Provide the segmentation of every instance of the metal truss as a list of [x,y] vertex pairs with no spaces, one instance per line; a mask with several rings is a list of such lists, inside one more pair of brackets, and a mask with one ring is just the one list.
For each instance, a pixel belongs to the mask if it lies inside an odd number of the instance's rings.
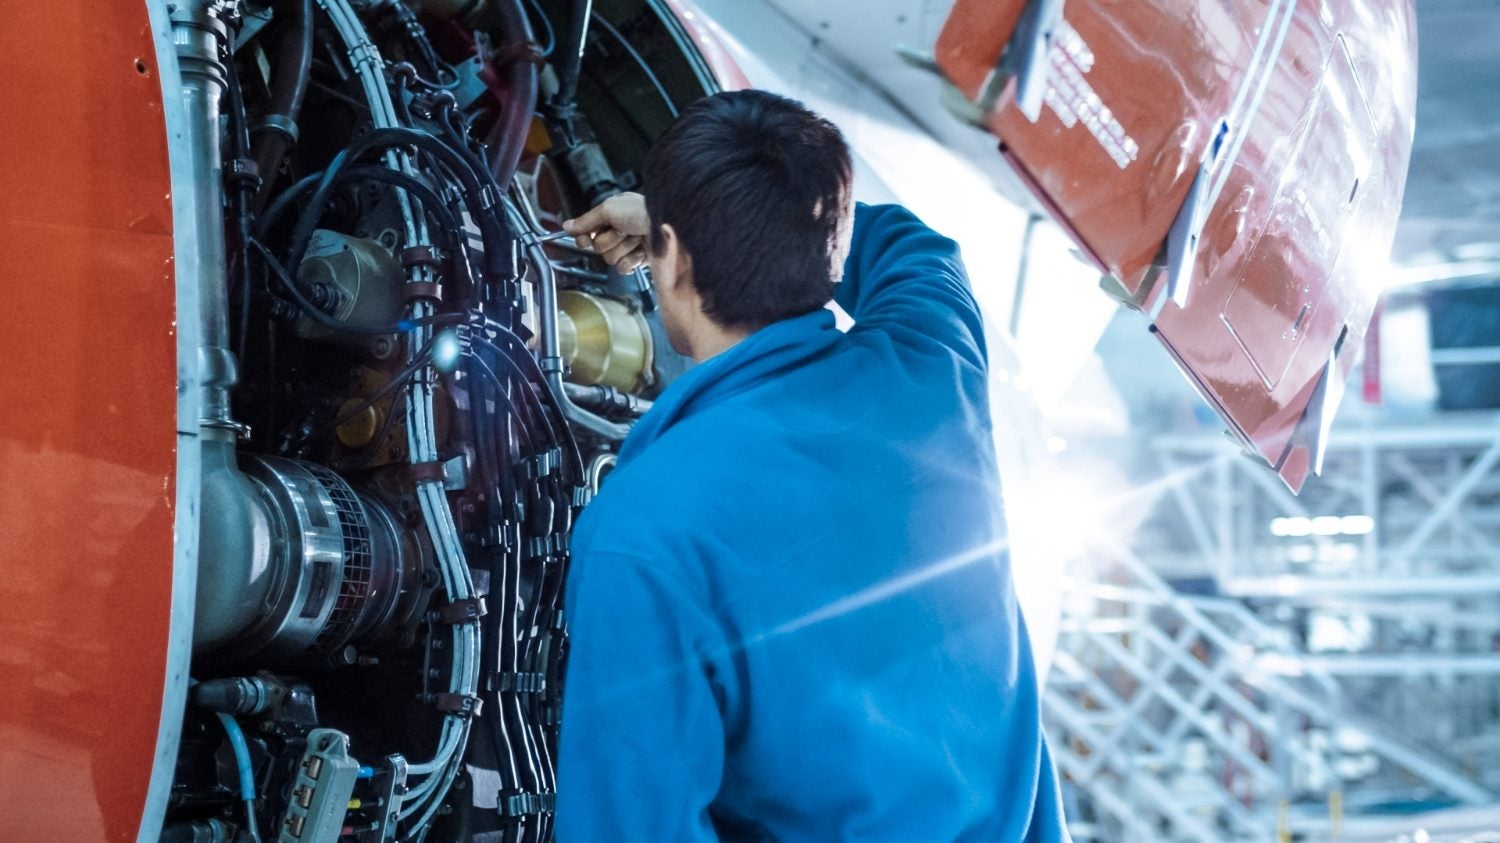
[[1348,813],[1363,810],[1361,785],[1378,780],[1380,787],[1421,791],[1442,804],[1489,805],[1497,797],[1432,749],[1394,736],[1381,723],[1355,712],[1336,678],[1303,662],[1290,634],[1260,619],[1238,600],[1180,594],[1129,549],[1116,548],[1088,558],[1095,570],[1070,577],[1057,653],[1044,698],[1045,718],[1058,767],[1087,803],[1076,820],[1075,838],[1105,841],[1263,841],[1336,838]]
[[1162,439],[1149,453],[1166,482],[1150,483],[1155,504],[1130,546],[1099,549],[1069,581],[1063,625],[1045,703],[1059,765],[1088,803],[1100,841],[1336,839],[1343,827],[1399,803],[1431,807],[1496,805],[1500,795],[1500,416],[1445,416],[1406,426],[1354,424],[1334,429],[1323,473],[1294,498],[1265,466],[1239,456],[1225,439]]

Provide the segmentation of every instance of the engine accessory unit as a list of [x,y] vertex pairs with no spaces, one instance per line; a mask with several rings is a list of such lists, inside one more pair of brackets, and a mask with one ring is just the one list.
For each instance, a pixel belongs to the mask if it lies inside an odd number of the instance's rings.
[[[298,273],[298,282],[313,292],[313,299],[335,320],[361,328],[371,328],[395,323],[401,310],[400,288],[403,272],[400,260],[378,242],[318,228],[313,233]],[[345,344],[362,344],[368,338],[357,334],[335,331],[321,325],[304,313],[297,319],[295,330],[303,338]]]
[[640,310],[623,301],[573,290],[565,290],[558,293],[560,353],[570,370],[569,381],[586,385],[606,385],[631,393],[651,383],[653,347],[650,329]]

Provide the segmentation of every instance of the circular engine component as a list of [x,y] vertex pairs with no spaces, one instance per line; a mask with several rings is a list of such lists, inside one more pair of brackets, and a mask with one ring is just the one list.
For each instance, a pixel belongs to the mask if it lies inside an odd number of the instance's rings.
[[[400,261],[377,241],[350,236],[324,229],[317,229],[313,233],[298,273],[298,282],[306,288],[323,291],[335,300],[330,315],[339,320],[356,326],[373,327],[392,324],[400,316],[400,292],[403,276]],[[357,334],[336,332],[320,325],[303,314],[295,324],[296,333],[304,338],[345,345],[365,345],[370,338]]]
[[233,655],[290,658],[310,653],[327,656],[353,644],[377,641],[406,623],[417,610],[421,589],[422,549],[383,502],[352,489],[339,475],[320,465],[275,457],[253,456],[244,460],[245,471],[269,508],[270,522],[269,586],[254,621],[236,637],[228,649]]
[[586,385],[607,385],[625,392],[634,392],[649,382],[652,366],[653,346],[650,328],[640,311],[624,302],[574,290],[565,290],[558,294],[559,349],[570,370],[569,381]]

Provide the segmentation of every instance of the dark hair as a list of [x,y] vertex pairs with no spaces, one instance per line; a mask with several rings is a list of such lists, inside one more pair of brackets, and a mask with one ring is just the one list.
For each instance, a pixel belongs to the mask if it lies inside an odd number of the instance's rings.
[[670,223],[693,260],[693,283],[703,302],[703,311],[721,326],[751,330],[823,307],[832,298],[837,268],[831,264],[839,223],[849,200],[852,172],[849,150],[838,128],[797,102],[764,91],[748,90],[716,94],[691,104],[657,142],[643,169],[644,191],[652,227],[651,250],[659,254],[665,246],[661,226]]

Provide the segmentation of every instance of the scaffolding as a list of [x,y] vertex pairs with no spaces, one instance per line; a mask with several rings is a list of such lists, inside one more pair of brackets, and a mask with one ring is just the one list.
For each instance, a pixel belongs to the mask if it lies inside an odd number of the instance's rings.
[[1395,810],[1494,806],[1500,798],[1500,506],[1500,416],[1445,416],[1404,425],[1356,421],[1335,429],[1322,475],[1294,498],[1265,466],[1239,456],[1225,439],[1161,439],[1149,452],[1165,481],[1152,484],[1155,505],[1130,546],[1093,547],[1067,580],[1061,632],[1044,703],[1058,765],[1083,800],[1076,837],[1109,841],[1350,839],[1348,825]]

